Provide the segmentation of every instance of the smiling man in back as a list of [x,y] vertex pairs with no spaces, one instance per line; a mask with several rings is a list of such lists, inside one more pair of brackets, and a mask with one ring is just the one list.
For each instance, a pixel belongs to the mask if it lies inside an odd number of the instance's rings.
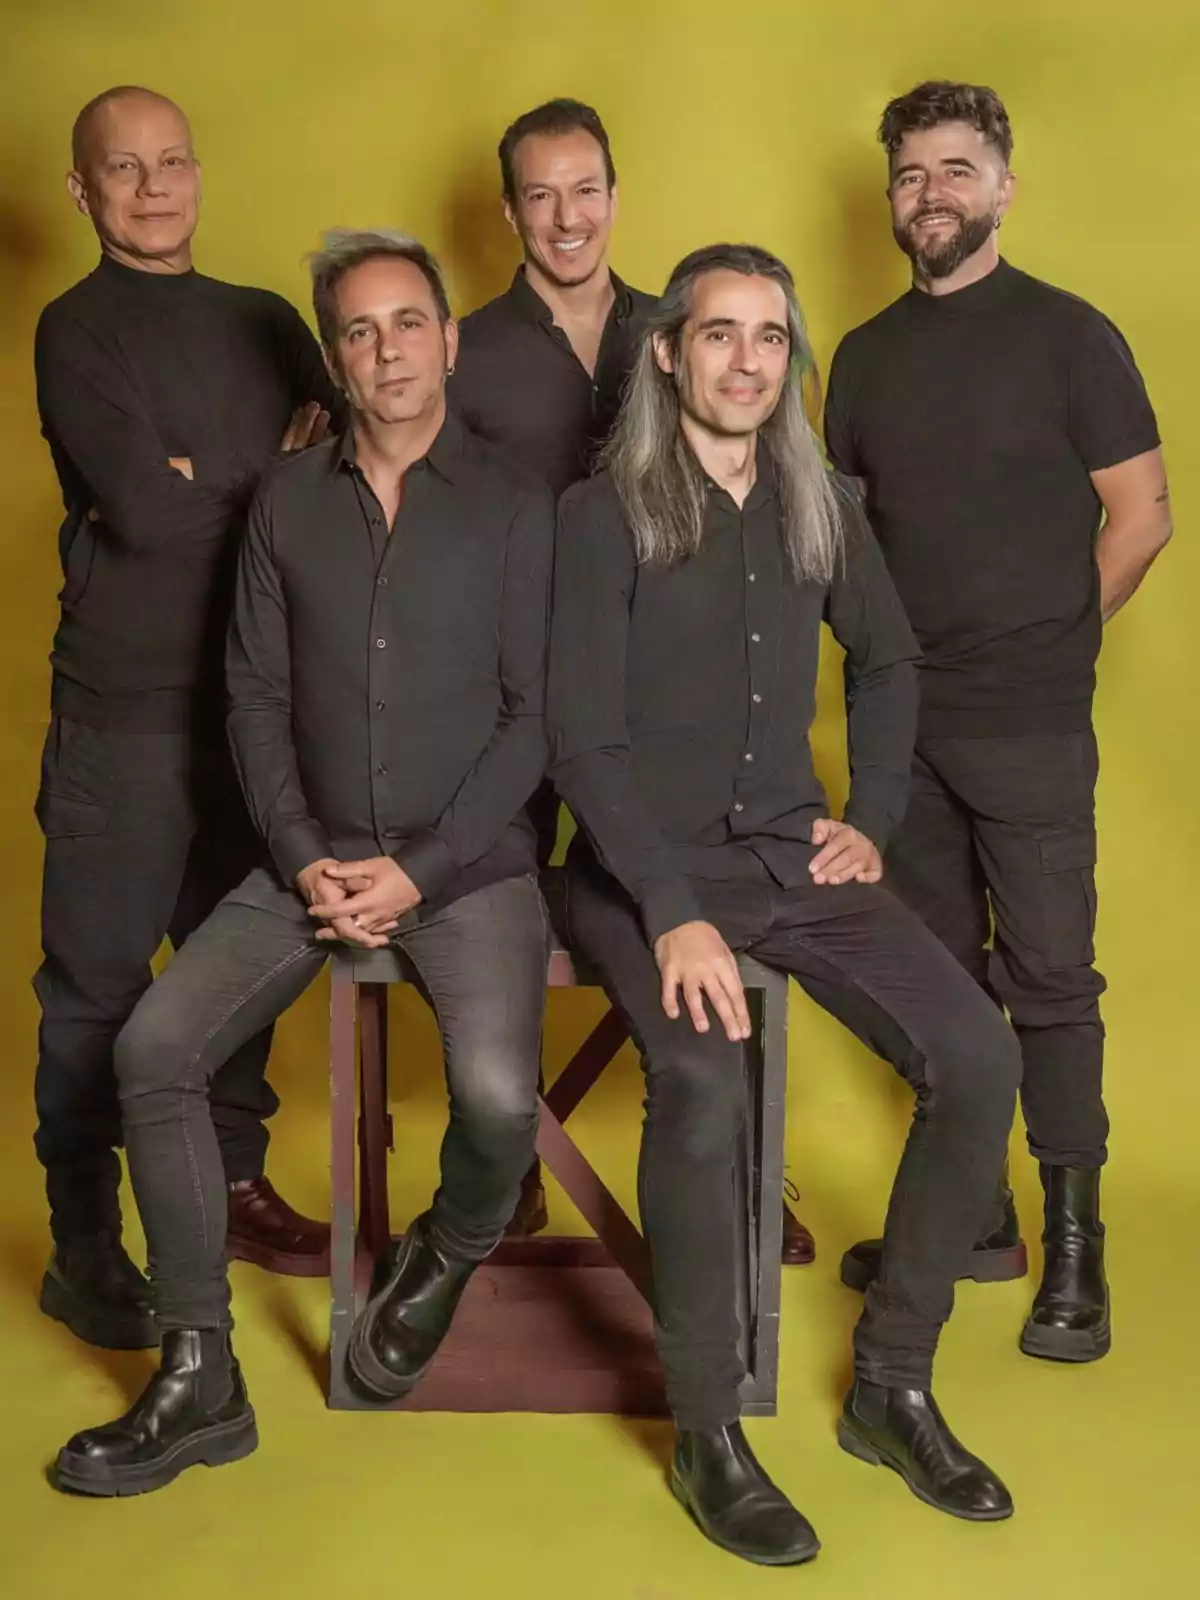
[[[43,963],[34,983],[42,1011],[36,1084],[38,1154],[45,1168],[55,1252],[43,1284],[42,1307],[92,1344],[122,1348],[156,1343],[145,1283],[122,1248],[118,1198],[120,1125],[112,1058],[115,1038],[151,980],[150,962],[165,936],[178,946],[257,859],[260,848],[238,790],[224,732],[224,636],[243,514],[263,470],[281,448],[300,447],[322,431],[334,396],[315,340],[295,310],[273,293],[218,282],[193,271],[191,247],[199,213],[200,173],[187,118],[170,100],[142,88],[109,89],[82,109],[74,127],[69,193],[96,230],[102,254],[96,269],[44,309],[34,350],[39,410],[63,495],[61,617],[53,648],[52,706],[36,813],[46,838],[42,910]],[[271,1034],[264,1032],[235,1054],[213,1081],[213,1109],[230,1189],[231,1249],[276,1271],[327,1271],[328,1229],[295,1214],[264,1178],[267,1118],[277,1103],[264,1077]]]

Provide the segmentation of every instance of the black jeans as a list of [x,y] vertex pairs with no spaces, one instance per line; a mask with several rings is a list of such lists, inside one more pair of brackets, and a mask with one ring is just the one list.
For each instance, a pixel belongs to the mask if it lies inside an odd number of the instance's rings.
[[[38,1120],[35,1145],[46,1172],[53,1235],[59,1241],[118,1227],[120,1117],[113,1068],[113,1043],[151,981],[151,960],[166,936],[176,949],[263,856],[263,847],[244,808],[223,732],[135,733],[96,729],[55,713],[46,740],[37,812],[45,837],[42,913],[43,963],[33,982],[42,1010],[35,1092]],[[279,1104],[265,1078],[271,1036],[269,1028],[246,1042],[213,1080],[213,1112],[230,1182],[262,1174],[268,1138],[264,1123]]]
[[[309,986],[329,956],[299,895],[261,868],[223,901],[145,996],[118,1040],[115,1057],[130,1172],[146,1236],[157,1320],[163,1329],[230,1326],[226,1256],[226,1193],[209,1107],[209,1081],[230,1053],[283,1012]],[[513,1212],[536,1141],[538,1060],[548,954],[548,920],[534,878],[519,876],[482,888],[427,916],[409,914],[393,937],[436,1013],[442,1037],[451,1113],[441,1152],[441,1182],[430,1213],[432,1236],[447,1254],[464,1260],[482,1260],[497,1244]]]
[[1105,1162],[1108,1121],[1102,1094],[1103,1030],[1098,1001],[1106,985],[1094,965],[1096,831],[1094,801],[1098,764],[1095,736],[1091,731],[1034,737],[921,739],[917,748],[908,813],[887,850],[887,882],[1009,1014],[1023,1053],[1022,1105],[1032,1154],[1047,1164],[1099,1167]]
[[[693,882],[703,911],[732,947],[790,974],[900,1070],[917,1094],[916,1110],[887,1213],[882,1270],[869,1292],[855,1335],[856,1369],[863,1377],[889,1386],[928,1388],[939,1329],[952,1310],[955,1282],[977,1235],[991,1215],[1015,1103],[1020,1064],[1016,1041],[1000,1014],[918,919],[881,888],[854,884],[783,891],[763,871],[738,882]],[[653,1261],[658,1339],[670,1404],[680,1428],[714,1428],[737,1419],[742,1377],[735,1292],[736,1236],[733,1178],[737,1136],[745,1102],[743,1047],[728,1040],[712,1012],[710,1033],[697,1034],[686,1011],[673,1022],[662,1011],[658,970],[632,902],[579,848],[568,859],[568,906],[573,937],[601,972],[606,989],[625,1015],[642,1053],[647,1082],[646,1116],[639,1172],[639,1202]]]

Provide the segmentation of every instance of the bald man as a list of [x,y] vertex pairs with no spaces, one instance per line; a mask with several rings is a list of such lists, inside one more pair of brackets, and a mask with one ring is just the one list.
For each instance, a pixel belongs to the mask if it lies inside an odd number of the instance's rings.
[[[66,505],[59,546],[65,581],[52,656],[52,702],[36,813],[45,836],[42,929],[44,960],[34,982],[42,1012],[36,1085],[38,1154],[45,1167],[54,1251],[42,1285],[41,1307],[94,1345],[127,1349],[157,1344],[146,1282],[123,1249],[118,1198],[120,1125],[112,1060],[112,1044],[151,979],[150,962],[165,936],[176,948],[261,858],[261,846],[242,805],[224,736],[224,638],[234,561],[245,509],[265,468],[280,449],[299,448],[324,432],[333,395],[316,342],[295,310],[276,295],[209,279],[193,270],[191,248],[200,203],[200,172],[186,116],[170,100],[144,89],[110,89],[86,106],[75,123],[69,193],[98,236],[102,256],[95,270],[44,309],[34,350],[39,409]],[[271,1036],[265,1032],[240,1051],[214,1080],[212,1099],[230,1191],[230,1253],[279,1271],[314,1274],[328,1270],[328,1229],[293,1212],[265,1179],[266,1119],[278,1104],[264,1077]]]

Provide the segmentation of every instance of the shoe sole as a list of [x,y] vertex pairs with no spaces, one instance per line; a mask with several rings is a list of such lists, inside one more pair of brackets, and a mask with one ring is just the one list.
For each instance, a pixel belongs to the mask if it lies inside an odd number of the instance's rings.
[[55,1277],[47,1273],[43,1279],[38,1304],[44,1314],[64,1324],[75,1336],[94,1347],[113,1350],[131,1350],[157,1348],[161,1341],[152,1317],[124,1316],[101,1312],[83,1302]]
[[254,1413],[250,1411],[230,1422],[214,1425],[183,1440],[151,1465],[120,1468],[88,1469],[85,1458],[72,1456],[65,1450],[59,1453],[55,1469],[56,1486],[64,1490],[94,1497],[124,1497],[155,1491],[168,1485],[184,1471],[195,1465],[220,1466],[247,1457],[257,1449],[259,1441]]
[[378,1362],[369,1348],[369,1336],[379,1310],[397,1282],[407,1263],[408,1239],[385,1283],[371,1299],[354,1324],[346,1357],[349,1373],[368,1397],[376,1401],[391,1402],[405,1399],[413,1390],[432,1362],[426,1363],[415,1375],[402,1379]]
[[[1026,1244],[1022,1240],[1017,1246],[1002,1251],[972,1252],[967,1271],[957,1281],[972,1281],[983,1283],[1014,1281],[1026,1276],[1028,1271],[1028,1258]],[[840,1278],[845,1287],[864,1294],[876,1276],[877,1271],[847,1251],[843,1256],[840,1269]]]
[[274,1274],[304,1278],[330,1277],[330,1256],[328,1250],[319,1255],[295,1254],[273,1249],[258,1242],[230,1235],[227,1240],[227,1253],[229,1258],[244,1261]]
[[713,1544],[733,1555],[752,1563],[767,1566],[786,1566],[803,1564],[815,1558],[821,1547],[819,1540],[814,1539],[811,1544],[782,1555],[768,1555],[755,1554],[721,1539],[703,1525],[696,1513],[684,1485],[672,1470],[669,1476],[669,1482],[672,1493],[684,1508],[699,1531]]
[[1073,1364],[1082,1364],[1098,1360],[1108,1354],[1111,1348],[1111,1325],[1107,1319],[1101,1327],[1094,1329],[1056,1329],[1027,1322],[1022,1332],[1019,1343],[1020,1350],[1031,1357]]
[[837,1434],[838,1443],[848,1454],[865,1463],[874,1466],[884,1465],[899,1475],[914,1496],[934,1509],[962,1520],[977,1522],[990,1522],[1006,1520],[1013,1515],[1013,1506],[992,1511],[971,1512],[953,1508],[936,1500],[913,1481],[901,1465],[886,1454],[865,1443],[843,1419],[839,1419]]

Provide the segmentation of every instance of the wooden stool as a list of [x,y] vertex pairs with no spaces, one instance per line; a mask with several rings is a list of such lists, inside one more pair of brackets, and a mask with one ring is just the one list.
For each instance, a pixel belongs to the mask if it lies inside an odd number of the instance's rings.
[[[539,1156],[596,1233],[596,1238],[506,1239],[473,1276],[435,1363],[412,1396],[396,1405],[412,1410],[582,1412],[661,1416],[667,1409],[653,1338],[648,1250],[639,1232],[567,1133],[564,1123],[630,1036],[615,1007],[607,1012],[540,1100]],[[398,951],[341,948],[331,963],[332,1309],[328,1405],[336,1409],[382,1409],[361,1397],[346,1376],[346,1353],[353,1321],[367,1299],[374,1264],[390,1241],[386,1156],[392,1145],[387,1086],[387,985],[410,981],[404,956]],[[739,964],[755,1031],[747,1045],[749,1100],[737,1176],[739,1213],[745,1217],[744,1250],[739,1253],[739,1305],[748,1375],[742,1390],[744,1415],[774,1415],[776,1407],[781,1259],[783,1144],[787,1038],[787,977],[742,957]],[[549,956],[548,986],[594,986],[597,980],[559,946]],[[358,1058],[357,1141],[355,1134],[355,1054]],[[355,1145],[358,1149],[358,1205],[355,1201]]]

